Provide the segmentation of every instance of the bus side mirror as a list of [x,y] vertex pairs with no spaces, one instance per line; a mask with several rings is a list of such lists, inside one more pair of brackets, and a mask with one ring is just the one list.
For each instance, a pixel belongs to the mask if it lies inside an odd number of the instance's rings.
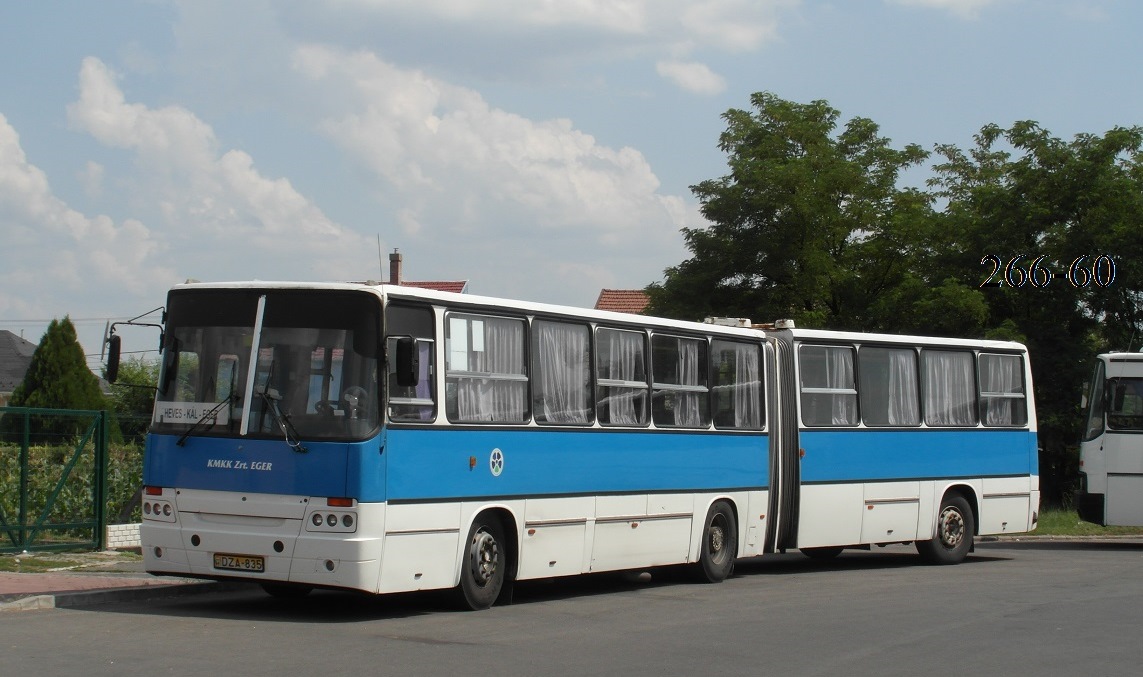
[[110,383],[114,383],[117,379],[120,364],[121,350],[121,337],[117,335],[112,335],[107,339],[108,347],[108,351],[107,364],[105,372],[105,379]]
[[405,336],[397,339],[395,360],[396,360],[395,370],[398,387],[415,387],[419,381],[419,356],[415,338]]

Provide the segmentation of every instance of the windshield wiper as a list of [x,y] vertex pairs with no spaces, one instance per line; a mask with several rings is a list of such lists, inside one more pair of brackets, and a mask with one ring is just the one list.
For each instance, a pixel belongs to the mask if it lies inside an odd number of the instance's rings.
[[218,413],[223,406],[231,402],[233,395],[229,395],[221,401],[216,404],[208,410],[189,428],[180,437],[176,443],[179,446],[184,446],[187,438],[202,424],[211,419],[215,419]]
[[307,453],[307,449],[301,442],[298,432],[292,423],[288,414],[284,413],[277,404],[282,399],[277,390],[267,387],[260,387],[256,391],[263,399],[278,426],[282,431],[287,445],[297,453]]

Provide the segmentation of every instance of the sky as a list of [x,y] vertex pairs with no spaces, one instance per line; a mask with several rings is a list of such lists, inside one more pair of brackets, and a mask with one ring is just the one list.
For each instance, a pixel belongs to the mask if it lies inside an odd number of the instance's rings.
[[[105,326],[162,307],[168,287],[186,280],[385,281],[390,251],[401,251],[405,280],[468,280],[470,293],[591,308],[602,289],[641,289],[690,256],[681,230],[706,226],[690,186],[727,174],[726,156],[717,148],[726,110],[750,108],[750,94],[765,91],[801,104],[823,99],[840,112],[840,123],[859,116],[873,120],[893,146],[948,144],[967,148],[982,126],[1032,119],[1060,139],[1142,124],[1143,4],[1130,0],[105,0],[0,0],[0,327],[37,343],[52,318],[71,317],[91,366],[98,370]],[[157,331],[121,328],[127,352],[155,357]]]

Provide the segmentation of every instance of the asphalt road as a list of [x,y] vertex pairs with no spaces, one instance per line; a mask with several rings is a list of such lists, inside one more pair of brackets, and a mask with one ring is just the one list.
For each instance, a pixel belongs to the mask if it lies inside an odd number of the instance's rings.
[[870,552],[848,552],[832,562],[814,562],[794,553],[738,563],[734,577],[717,586],[685,582],[674,572],[656,572],[651,576],[601,575],[519,585],[514,604],[480,612],[453,611],[446,595],[424,594],[378,597],[323,591],[294,602],[271,598],[254,589],[195,596],[0,615],[0,675],[194,675],[200,677],[260,675],[656,675],[1137,675],[1143,666],[1143,540],[1098,542],[1033,541],[982,543],[966,563],[946,568],[920,565],[911,547],[895,546]]

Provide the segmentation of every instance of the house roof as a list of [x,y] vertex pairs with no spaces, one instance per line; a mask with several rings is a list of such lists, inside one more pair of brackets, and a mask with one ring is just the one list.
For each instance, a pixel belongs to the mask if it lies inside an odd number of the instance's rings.
[[37,346],[7,330],[0,330],[0,393],[10,393],[22,382],[31,363],[32,356]]
[[640,290],[602,289],[595,304],[594,309],[637,314],[641,314],[649,303],[649,299],[645,291]]
[[468,281],[464,281],[399,281],[400,286],[420,288],[441,291],[457,293],[467,293]]

